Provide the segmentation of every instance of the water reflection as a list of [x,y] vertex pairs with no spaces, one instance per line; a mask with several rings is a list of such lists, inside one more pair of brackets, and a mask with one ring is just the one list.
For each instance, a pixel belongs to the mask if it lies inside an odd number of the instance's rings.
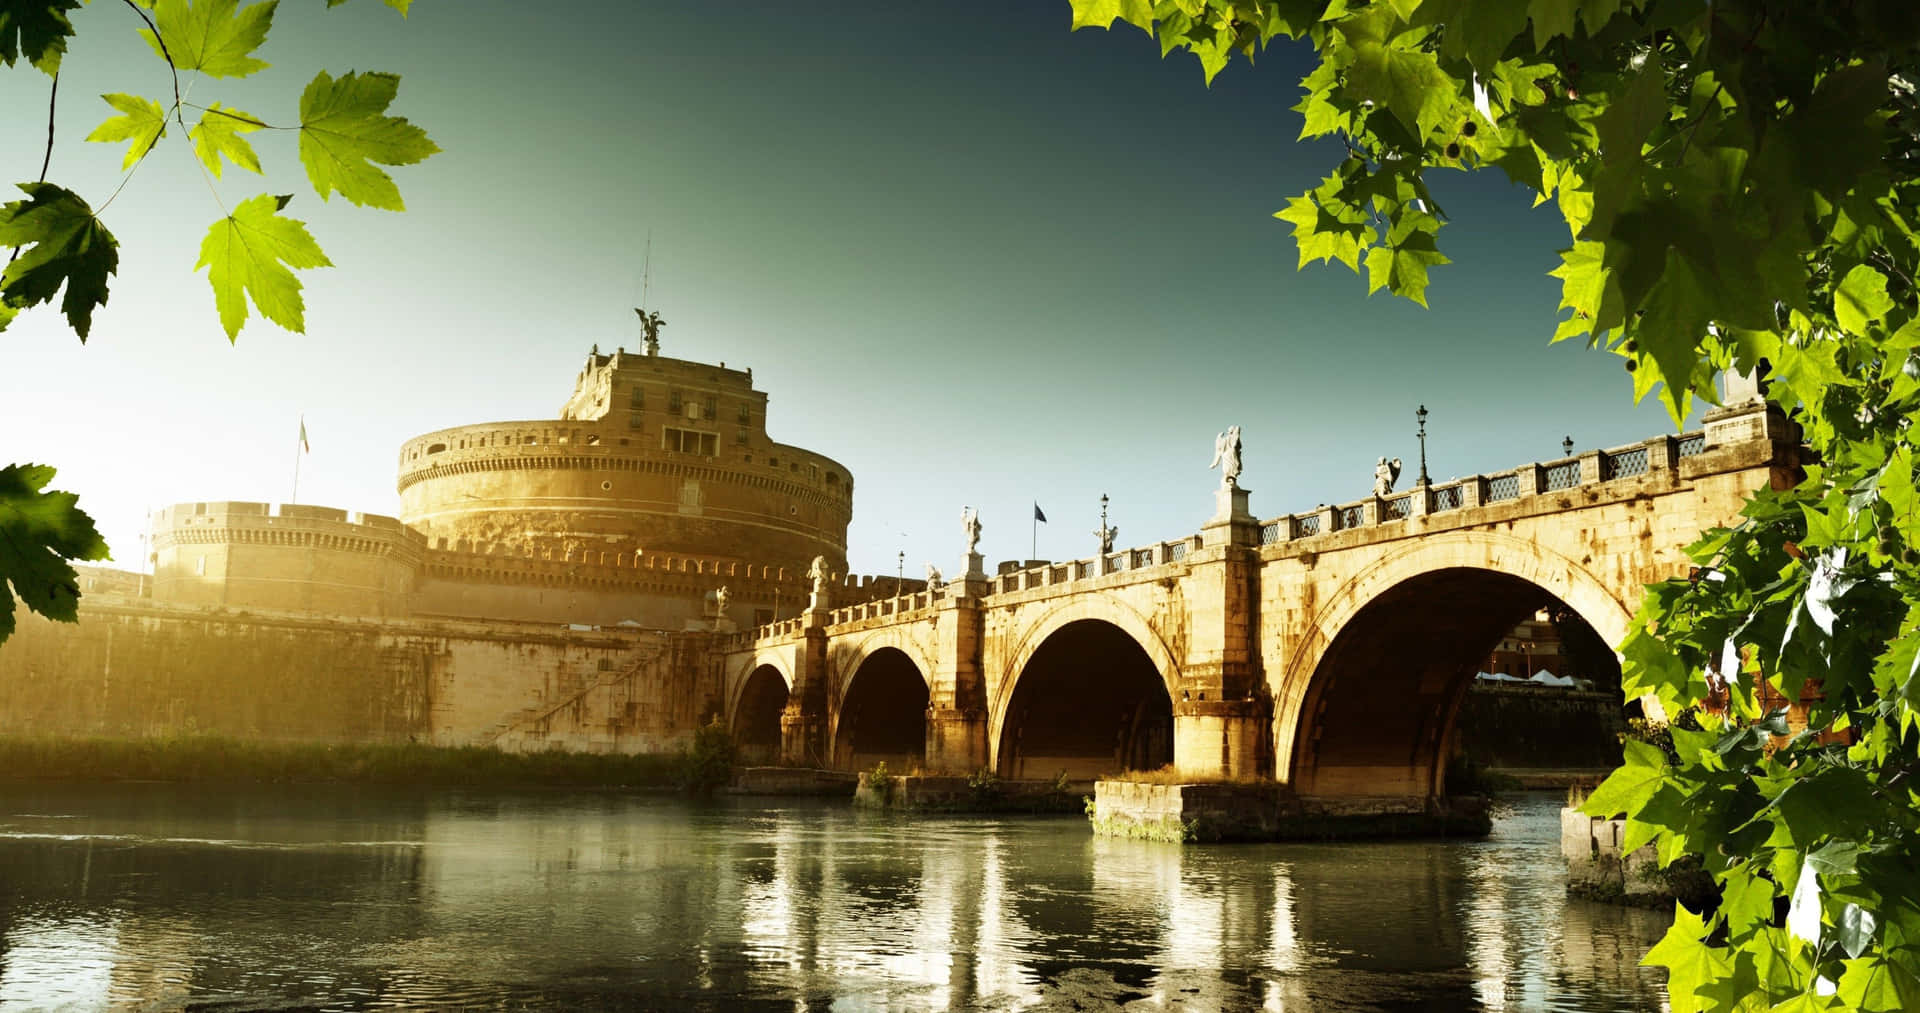
[[1490,841],[1187,848],[1093,838],[1078,819],[902,820],[820,803],[688,805],[674,800],[603,795],[487,796],[318,790],[217,795],[168,785],[77,789],[0,788],[0,1008],[309,1004],[342,1010],[470,1003],[492,1006],[852,1009],[1150,1008],[1612,1010],[1659,1008],[1659,978],[1635,964],[1664,927],[1660,915],[1567,901],[1562,892],[1554,799],[1523,800]]

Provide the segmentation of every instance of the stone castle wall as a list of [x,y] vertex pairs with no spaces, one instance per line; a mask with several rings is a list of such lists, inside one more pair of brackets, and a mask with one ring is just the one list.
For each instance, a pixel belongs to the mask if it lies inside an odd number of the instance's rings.
[[407,616],[427,541],[394,518],[323,507],[242,502],[202,502],[171,506],[153,517],[153,597],[182,604],[295,610],[348,615]]
[[698,663],[707,634],[316,616],[295,613],[167,606],[99,593],[83,599],[79,624],[59,624],[29,614],[0,649],[0,734],[146,736],[203,732],[249,739],[361,742],[426,742],[441,745],[616,752],[671,752],[689,743],[692,732],[717,706],[718,693]]

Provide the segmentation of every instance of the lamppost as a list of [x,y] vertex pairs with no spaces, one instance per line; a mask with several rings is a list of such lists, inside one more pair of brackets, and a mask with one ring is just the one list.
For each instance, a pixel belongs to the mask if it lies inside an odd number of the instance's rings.
[[1103,557],[1111,551],[1112,543],[1117,534],[1117,529],[1109,526],[1108,521],[1108,509],[1109,497],[1103,493],[1100,500],[1102,509],[1100,527],[1095,533],[1099,541],[1100,553]]
[[904,564],[904,550],[900,550],[897,555],[896,589],[895,594],[896,598],[903,593]]
[[1419,424],[1418,435],[1420,450],[1420,474],[1417,483],[1424,488],[1430,485],[1426,456],[1425,445],[1426,434],[1425,429],[1425,422],[1429,413],[1423,404],[1418,407],[1416,414]]
[[1561,445],[1563,450],[1563,456],[1568,457],[1572,456],[1574,444],[1569,434],[1563,440]]

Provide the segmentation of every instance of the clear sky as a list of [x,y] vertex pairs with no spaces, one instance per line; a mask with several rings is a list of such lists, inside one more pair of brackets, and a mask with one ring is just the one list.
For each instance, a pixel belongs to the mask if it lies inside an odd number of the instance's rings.
[[[1454,220],[1440,240],[1455,264],[1435,270],[1429,310],[1380,293],[1338,265],[1298,271],[1290,229],[1270,215],[1333,168],[1336,151],[1296,142],[1299,52],[1233,65],[1208,88],[1190,55],[1160,61],[1156,44],[1135,30],[1070,32],[1067,2],[555,5],[493,0],[416,0],[408,21],[370,0],[330,10],[306,0],[282,4],[255,79],[188,81],[191,102],[220,101],[283,124],[314,71],[386,70],[404,78],[393,111],[425,126],[443,153],[393,173],[409,206],[401,215],[317,200],[298,166],[293,134],[253,134],[267,178],[230,168],[215,186],[226,207],[260,192],[297,194],[287,213],[305,220],[338,267],[306,272],[307,334],[293,335],[255,318],[230,347],[195,259],[202,234],[224,213],[178,134],[167,137],[102,216],[121,241],[120,273],[84,347],[49,307],[26,312],[0,338],[0,460],[53,463],[131,569],[148,509],[193,499],[286,500],[292,492],[297,420],[304,411],[313,451],[301,464],[299,501],[396,514],[395,463],[402,440],[437,427],[556,416],[591,345],[636,348],[642,250],[650,231],[664,355],[753,367],[774,438],[835,457],[857,478],[849,557],[856,572],[958,568],[961,506],[979,507],[989,561],[1027,556],[1033,502],[1046,512],[1038,554],[1055,560],[1091,554],[1103,492],[1124,546],[1191,534],[1213,510],[1213,434],[1240,424],[1253,511],[1263,518],[1365,495],[1376,456],[1400,456],[1417,473],[1414,407],[1429,407],[1429,469],[1437,481],[1557,456],[1563,435],[1582,448],[1619,445],[1672,429],[1653,398],[1636,408],[1621,360],[1568,343],[1550,347],[1564,224],[1496,173],[1435,173],[1432,188]],[[100,93],[170,94],[126,4],[97,3],[74,13],[80,35],[65,63],[50,178],[100,206],[118,183],[122,146],[80,142],[111,111]],[[0,71],[0,174],[33,180],[44,148],[47,78],[23,67]]]

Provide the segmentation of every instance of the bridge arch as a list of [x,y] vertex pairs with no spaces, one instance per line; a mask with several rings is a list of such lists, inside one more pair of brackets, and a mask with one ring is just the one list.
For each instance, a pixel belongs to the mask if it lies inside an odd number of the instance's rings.
[[987,731],[993,769],[1004,778],[1048,778],[1063,773],[1080,780],[1126,769],[1153,769],[1172,762],[1172,705],[1181,676],[1178,658],[1151,621],[1127,604],[1106,594],[1074,597],[1033,620],[1018,637],[992,698]]
[[885,762],[894,773],[904,773],[925,764],[926,718],[932,682],[925,664],[894,638],[882,637],[865,642],[850,653],[845,664],[832,666],[843,675],[836,679],[828,732],[833,768],[847,770],[866,770]]
[[1462,531],[1428,536],[1390,553],[1346,582],[1319,610],[1305,636],[1292,649],[1274,694],[1276,775],[1304,795],[1434,796],[1444,792],[1444,772],[1455,716],[1478,667],[1506,631],[1530,613],[1557,600],[1611,646],[1623,641],[1633,612],[1620,592],[1638,594],[1638,581],[1616,589],[1580,563],[1535,542],[1496,532]]
[[778,762],[782,737],[781,716],[787,705],[792,685],[791,676],[774,661],[757,657],[748,669],[732,702],[728,725],[735,742],[739,761],[745,764],[772,764]]

